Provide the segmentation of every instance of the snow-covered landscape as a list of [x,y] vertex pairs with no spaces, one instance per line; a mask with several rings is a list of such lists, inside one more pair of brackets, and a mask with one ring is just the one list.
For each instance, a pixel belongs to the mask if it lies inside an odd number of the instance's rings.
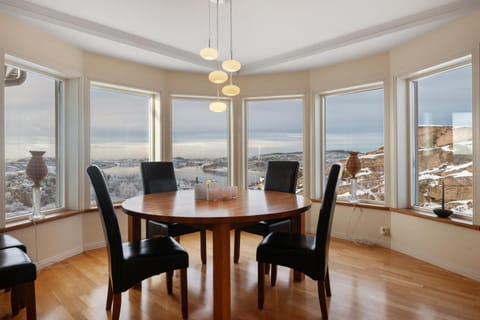
[[[442,194],[442,183],[445,183],[445,207],[460,213],[471,214],[473,196],[471,138],[465,130],[442,126],[424,127],[419,134],[418,164],[419,172],[418,195],[417,204],[426,208],[435,208],[441,206]],[[92,160],[104,170],[110,192],[114,201],[128,198],[142,193],[142,183],[140,174],[139,163],[148,159]],[[6,210],[8,218],[29,213],[32,205],[31,196],[32,183],[24,173],[29,157],[6,162]],[[174,159],[177,181],[179,189],[191,189],[197,178],[202,182],[208,179],[226,184],[228,163],[226,158],[205,159],[190,159],[178,157]],[[358,187],[357,198],[361,200],[384,201],[384,149],[382,148],[359,154],[363,167],[357,175]],[[295,160],[300,162],[300,172],[298,182],[298,192],[303,192],[303,155],[300,151],[291,153],[276,153],[256,155],[248,160],[248,188],[256,188],[261,186],[265,174],[266,164],[269,160]],[[45,158],[49,172],[42,184],[42,210],[56,207],[56,160],[51,158]],[[339,187],[338,200],[349,201],[351,194],[350,175],[346,171]],[[326,151],[327,173],[328,166],[335,162],[346,163],[349,153],[343,150]],[[433,135],[436,139],[426,139]],[[91,200],[95,201],[92,193]]]

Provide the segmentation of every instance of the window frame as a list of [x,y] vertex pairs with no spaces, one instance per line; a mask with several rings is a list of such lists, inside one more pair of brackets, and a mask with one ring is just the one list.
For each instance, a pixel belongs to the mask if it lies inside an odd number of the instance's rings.
[[[55,157],[56,173],[55,208],[40,211],[46,216],[65,210],[65,157],[64,153],[65,147],[65,138],[63,133],[65,130],[65,123],[66,101],[65,96],[67,79],[63,77],[59,73],[44,67],[17,58],[13,56],[7,56],[4,62],[4,67],[6,65],[21,69],[27,72],[35,73],[51,79],[55,81],[55,90],[54,94],[55,104]],[[12,223],[29,220],[31,212],[13,217],[7,217],[7,213],[5,209],[5,191],[5,171],[3,171],[2,184],[2,188],[3,192],[0,196],[0,202],[2,205],[2,215],[0,227],[4,227],[8,223]],[[1,131],[3,149],[5,149],[5,130]],[[4,152],[1,161],[2,166],[5,166],[5,155]],[[5,114],[6,105],[5,100],[2,106],[3,110],[2,113]],[[5,86],[3,86],[3,96],[5,99]],[[1,122],[6,121],[4,116]]]
[[418,101],[417,95],[412,92],[412,83],[415,82],[414,86],[417,86],[419,80],[471,65],[472,69],[472,90],[471,94],[472,102],[472,167],[472,198],[473,206],[471,215],[456,213],[452,214],[452,218],[455,218],[473,223],[475,219],[475,201],[476,197],[475,184],[475,171],[476,167],[475,162],[475,152],[477,141],[475,133],[479,123],[475,121],[476,108],[475,103],[475,65],[472,55],[468,55],[445,62],[414,73],[409,76],[405,77],[407,100],[407,109],[409,114],[408,121],[409,145],[408,152],[410,161],[408,163],[408,175],[410,182],[407,190],[410,208],[418,212],[425,214],[433,214],[433,209],[421,207],[416,205],[417,200],[418,182],[417,178],[418,174],[417,161],[417,153],[418,145],[417,141]]
[[307,153],[305,149],[307,129],[305,124],[306,102],[306,98],[304,94],[293,94],[289,95],[262,96],[258,97],[246,97],[242,99],[243,112],[243,124],[242,126],[243,130],[241,148],[242,146],[242,169],[241,175],[243,182],[244,189],[248,189],[248,140],[249,125],[248,120],[248,103],[254,101],[279,101],[294,100],[298,99],[301,100],[302,106],[302,113],[301,117],[302,121],[302,137],[303,169],[304,181],[303,194],[307,195],[308,185],[310,181],[307,175],[305,175],[305,168],[307,161]]
[[233,117],[234,111],[232,98],[220,97],[197,95],[175,94],[171,94],[169,102],[169,129],[170,145],[168,154],[172,161],[174,157],[173,150],[173,106],[174,100],[184,100],[205,101],[212,102],[216,100],[219,100],[227,104],[227,109],[225,110],[227,121],[226,127],[227,133],[227,142],[226,140],[227,148],[226,153],[228,166],[227,185],[233,185],[235,182],[235,176],[233,144],[235,135],[233,127],[234,121]]
[[[160,131],[161,124],[159,119],[160,115],[160,95],[159,93],[148,90],[121,85],[100,81],[92,81],[89,82],[88,92],[89,90],[89,110],[88,121],[89,125],[87,132],[89,138],[88,149],[88,164],[92,161],[91,157],[92,139],[91,135],[92,131],[92,120],[91,93],[92,88],[107,90],[127,94],[139,95],[149,97],[148,102],[148,134],[149,140],[148,145],[148,160],[153,160],[160,149],[161,151],[161,146],[156,144],[161,141],[161,137],[156,138]],[[91,194],[92,186],[88,183],[88,189],[86,198],[88,203],[87,208],[96,208],[96,202],[91,200]],[[126,199],[121,199],[113,201],[114,204],[119,204]]]
[[[386,154],[387,131],[385,118],[387,113],[386,93],[385,85],[384,81],[379,81],[377,82],[372,82],[359,85],[335,89],[322,92],[316,95],[316,109],[318,109],[315,117],[316,125],[314,126],[320,129],[315,129],[317,138],[315,144],[319,145],[319,149],[316,153],[320,160],[316,171],[320,173],[316,177],[317,181],[316,182],[315,194],[318,199],[323,192],[327,178],[326,151],[326,97],[333,96],[350,94],[374,90],[383,90],[383,119],[384,163],[384,201],[371,200],[367,199],[359,199],[358,204],[366,204],[382,206],[386,205],[389,197],[388,193],[387,168],[387,152]],[[348,201],[338,200],[341,203],[348,203]]]

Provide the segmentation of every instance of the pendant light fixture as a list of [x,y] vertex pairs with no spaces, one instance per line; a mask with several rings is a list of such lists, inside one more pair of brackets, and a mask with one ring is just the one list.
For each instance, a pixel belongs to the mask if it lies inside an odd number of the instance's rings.
[[[214,48],[211,47],[211,5],[209,0],[208,12],[208,21],[209,19],[208,26],[208,33],[209,31],[208,38],[208,47],[204,48],[200,51],[200,56],[204,59],[209,61],[216,60],[218,57],[218,50]],[[218,46],[218,40],[217,42],[217,48]]]
[[[232,0],[230,0],[229,8],[230,18],[230,59],[226,60],[222,63],[222,69],[217,61],[217,69],[209,73],[208,78],[210,82],[214,83],[217,87],[217,99],[209,104],[209,109],[214,112],[224,112],[227,108],[226,103],[220,100],[220,84],[222,84],[229,80],[229,84],[225,85],[222,89],[223,95],[230,97],[237,96],[240,92],[240,88],[233,84],[233,73],[239,71],[241,67],[241,63],[233,58],[233,17]],[[210,11],[211,2],[216,1],[216,42],[217,50],[219,47],[219,6],[220,0],[209,0],[209,40],[208,47],[201,50],[200,55],[207,60],[216,60],[218,57],[218,51],[211,47],[210,38],[211,34],[210,21],[211,23]],[[229,73],[228,75],[225,71]]]
[[213,101],[215,102],[210,103],[209,107],[210,111],[215,112],[224,112],[227,108],[226,104],[223,102],[219,100]]
[[209,106],[210,111],[215,112],[224,112],[227,108],[226,102],[220,101],[219,94],[219,85],[217,85],[217,100],[213,102],[210,103]]
[[232,80],[233,76],[231,73],[230,78],[230,84],[223,87],[222,89],[222,93],[227,96],[231,96],[230,97],[238,95],[240,92],[240,88],[232,83]]
[[228,80],[228,74],[221,70],[215,70],[211,72],[210,73],[208,77],[211,82],[217,84],[221,84]]

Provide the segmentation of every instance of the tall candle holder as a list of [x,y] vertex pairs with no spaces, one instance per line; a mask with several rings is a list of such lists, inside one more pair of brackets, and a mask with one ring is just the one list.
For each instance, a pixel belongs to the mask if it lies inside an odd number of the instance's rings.
[[48,173],[48,168],[42,156],[46,151],[30,151],[32,157],[28,163],[26,169],[26,173],[29,178],[34,182],[32,189],[32,214],[30,218],[31,221],[35,221],[45,218],[41,210],[41,187],[40,182],[45,178]]
[[439,217],[443,218],[447,218],[454,213],[452,212],[454,211],[447,209],[445,209],[445,181],[443,181],[442,184],[442,197],[441,208],[436,208],[433,210],[435,214]]

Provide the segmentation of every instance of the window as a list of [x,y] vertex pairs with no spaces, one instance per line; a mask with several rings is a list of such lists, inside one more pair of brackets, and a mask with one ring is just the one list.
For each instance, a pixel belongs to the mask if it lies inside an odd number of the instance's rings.
[[197,98],[186,98],[174,97],[172,100],[172,146],[173,158],[177,182],[179,189],[192,189],[196,179],[203,183],[208,180],[222,183],[226,185],[229,183],[229,170],[228,123],[229,112],[213,112],[209,110],[209,106],[210,100]]
[[[91,143],[90,150],[91,162],[100,166],[104,171],[111,196],[113,201],[119,201],[142,193],[143,189],[140,170],[140,162],[148,160],[150,156],[150,115],[152,111],[154,98],[153,94],[122,88],[122,89],[96,84],[91,87],[90,95],[91,121]],[[96,198],[91,191],[91,203]]]
[[292,160],[299,161],[300,165],[299,174],[297,182],[297,192],[302,192],[304,184],[303,173],[303,98],[295,97],[297,98],[250,100],[246,100],[247,126],[247,181],[249,189],[262,189],[268,160]]
[[412,191],[412,205],[418,208],[432,209],[441,206],[442,200],[442,185],[445,185],[444,197],[446,209],[451,209],[457,214],[472,216],[473,195],[472,138],[472,65],[468,64],[454,67],[435,73],[425,74],[409,81],[411,103],[413,118],[413,141],[412,146],[414,187]]
[[[339,162],[345,165],[349,157],[349,152],[358,152],[361,165],[360,171],[356,174],[357,184],[357,191],[356,198],[360,201],[383,202],[385,185],[384,176],[384,92],[383,88],[376,86],[370,86],[357,90],[346,90],[323,96],[324,120],[324,144],[325,173],[330,172],[330,165],[335,162]],[[346,201],[351,200],[352,194],[352,177],[346,169],[343,178],[339,185],[338,194],[338,199]]]
[[16,67],[8,64],[5,68],[6,78],[5,85],[5,121],[4,126],[5,146],[5,218],[9,219],[29,215],[32,211],[32,189],[33,183],[27,176],[25,170],[31,156],[30,151],[45,151],[43,158],[48,168],[48,173],[41,183],[41,211],[58,208],[63,205],[60,167],[62,160],[59,156],[61,147],[58,141],[59,121],[59,114],[62,110],[63,98],[63,81],[46,75]]

